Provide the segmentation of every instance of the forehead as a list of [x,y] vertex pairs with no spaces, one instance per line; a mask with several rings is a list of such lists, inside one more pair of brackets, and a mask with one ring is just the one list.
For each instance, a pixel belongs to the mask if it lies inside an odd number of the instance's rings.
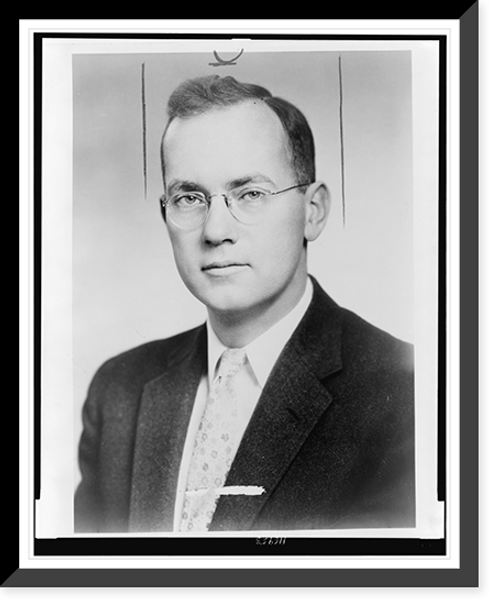
[[243,174],[254,173],[270,174],[277,181],[288,178],[292,174],[286,135],[279,119],[263,102],[256,100],[246,102],[226,108],[212,110],[199,116],[185,119],[175,118],[169,127],[162,143],[167,179],[200,179],[204,177],[213,179],[224,178],[231,179]]

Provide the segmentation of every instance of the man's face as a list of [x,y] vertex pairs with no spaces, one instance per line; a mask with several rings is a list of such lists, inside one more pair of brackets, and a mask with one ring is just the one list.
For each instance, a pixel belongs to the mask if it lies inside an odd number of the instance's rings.
[[[295,189],[270,198],[263,218],[256,224],[243,224],[235,219],[220,196],[214,197],[204,224],[196,229],[183,229],[167,222],[177,268],[188,289],[214,314],[228,318],[264,314],[279,317],[287,313],[299,299],[304,288],[307,274],[304,241],[306,206],[304,194]],[[188,187],[212,195],[226,193],[236,181],[249,180],[248,185],[261,186],[273,192],[295,184],[297,180],[290,165],[283,128],[274,113],[263,103],[245,102],[237,106],[215,110],[194,118],[173,120],[163,141],[165,160],[165,180],[167,195]]]

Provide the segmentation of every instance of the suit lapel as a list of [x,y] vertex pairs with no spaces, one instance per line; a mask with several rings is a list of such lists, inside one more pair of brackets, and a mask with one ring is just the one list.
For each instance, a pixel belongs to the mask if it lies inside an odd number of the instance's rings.
[[226,481],[226,486],[257,486],[265,488],[261,495],[225,495],[220,498],[210,527],[212,531],[249,529],[289,467],[292,461],[325,410],[332,402],[332,397],[322,383],[323,378],[341,369],[341,329],[338,308],[313,280],[315,291],[313,300],[303,320],[281,354],[265,386],[258,404],[245,433]]
[[131,531],[159,531],[172,530],[178,476],[186,434],[200,379],[206,367],[206,327],[204,326],[193,334],[193,339],[169,362],[165,373],[148,384],[144,389],[138,418],[132,477],[132,487],[129,526]]

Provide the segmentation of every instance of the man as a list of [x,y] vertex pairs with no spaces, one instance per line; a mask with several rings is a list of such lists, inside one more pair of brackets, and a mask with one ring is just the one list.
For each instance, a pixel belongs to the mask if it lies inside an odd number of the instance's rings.
[[208,323],[177,336],[143,345],[106,362],[93,379],[83,413],[84,428],[80,444],[81,482],[75,497],[75,527],[77,531],[178,531],[297,530],[374,527],[407,527],[415,525],[413,371],[412,348],[334,303],[307,272],[307,244],[322,234],[330,206],[328,188],[315,177],[313,136],[301,111],[260,87],[239,83],[232,78],[205,77],[182,84],[169,99],[169,118],[161,146],[165,196],[161,203],[177,266],[186,287],[207,307]]

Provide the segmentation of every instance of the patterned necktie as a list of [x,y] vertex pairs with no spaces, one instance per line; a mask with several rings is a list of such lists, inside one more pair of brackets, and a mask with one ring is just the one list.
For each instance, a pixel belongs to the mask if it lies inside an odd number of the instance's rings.
[[234,436],[238,418],[238,405],[233,386],[234,377],[246,361],[246,352],[241,349],[227,349],[221,356],[217,376],[212,385],[202,419],[198,428],[188,474],[186,490],[180,526],[181,530],[191,532],[207,531],[215,510],[220,490],[223,486],[235,455]]

